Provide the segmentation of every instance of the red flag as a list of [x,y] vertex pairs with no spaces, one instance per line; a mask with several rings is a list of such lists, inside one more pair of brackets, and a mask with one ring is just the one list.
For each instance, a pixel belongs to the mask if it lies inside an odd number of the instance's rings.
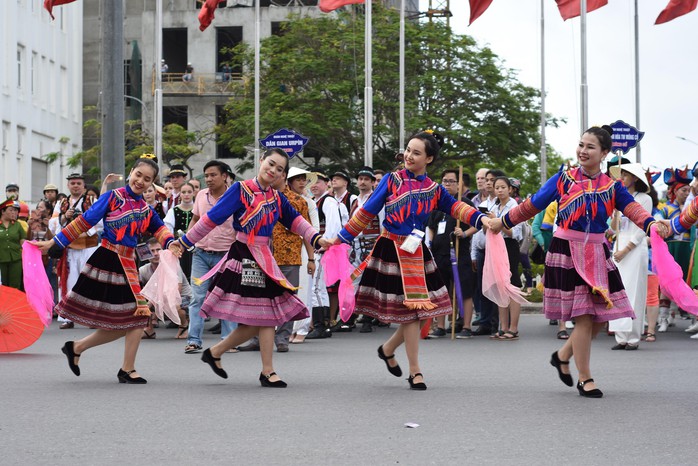
[[44,7],[48,12],[52,19],[52,20],[56,20],[52,12],[53,7],[74,2],[76,0],[44,0]]
[[670,0],[668,4],[665,8],[659,15],[655,21],[655,25],[665,23],[690,12],[696,9],[698,5],[698,0]]
[[203,31],[209,26],[215,17],[214,13],[219,3],[220,3],[226,0],[205,0],[199,12],[198,17],[200,24],[199,30]]
[[321,11],[327,13],[331,12],[341,7],[351,4],[355,4],[364,3],[364,0],[320,0],[318,5]]
[[488,7],[489,7],[493,0],[469,0],[470,6],[470,20],[469,25],[470,25],[485,12]]
[[[581,15],[581,4],[580,0],[556,0],[561,15],[564,21]],[[608,0],[587,0],[587,13],[591,12],[608,4]]]

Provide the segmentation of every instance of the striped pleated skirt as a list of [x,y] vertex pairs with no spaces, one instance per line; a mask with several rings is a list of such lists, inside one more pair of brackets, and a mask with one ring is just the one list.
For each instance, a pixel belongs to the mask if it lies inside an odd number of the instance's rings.
[[381,236],[377,241],[365,270],[362,275],[357,292],[355,312],[376,318],[385,323],[406,323],[435,317],[451,313],[451,304],[447,290],[437,269],[429,249],[423,246],[425,278],[430,301],[437,306],[431,310],[417,309],[411,309],[403,304],[405,298],[399,263],[395,244],[392,240]]

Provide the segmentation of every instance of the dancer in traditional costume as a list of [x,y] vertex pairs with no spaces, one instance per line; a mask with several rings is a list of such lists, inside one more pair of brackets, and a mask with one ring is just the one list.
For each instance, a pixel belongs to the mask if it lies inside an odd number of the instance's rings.
[[[583,134],[577,148],[578,168],[562,169],[547,181],[537,193],[499,219],[493,219],[489,224],[494,231],[512,227],[534,216],[554,201],[559,201],[557,222],[558,226],[546,257],[544,305],[546,317],[552,319],[575,320],[575,329],[570,338],[560,349],[552,354],[551,363],[557,370],[560,378],[567,386],[574,386],[569,370],[569,359],[574,356],[579,375],[577,388],[581,396],[599,398],[603,396],[591,377],[590,362],[591,340],[609,320],[635,316],[623,286],[620,275],[612,259],[604,237],[607,227],[607,222],[615,207],[647,234],[656,220],[628,193],[620,181],[615,181],[601,172],[601,165],[612,148],[611,127],[592,127]],[[667,226],[659,224],[655,227],[662,236],[668,234]]]
[[426,174],[427,166],[436,160],[443,141],[441,136],[427,132],[419,132],[410,139],[404,153],[405,169],[391,173],[383,178],[365,205],[358,210],[333,242],[352,243],[359,233],[367,227],[375,216],[385,207],[384,229],[372,252],[360,267],[363,271],[356,296],[356,306],[354,312],[387,323],[399,323],[399,328],[378,350],[379,359],[384,360],[390,373],[399,377],[403,372],[393,357],[395,350],[404,342],[409,363],[409,385],[412,390],[426,390],[418,359],[420,327],[432,318],[452,313],[449,295],[428,248],[423,245],[424,232],[430,213],[437,209],[479,229],[489,221],[482,213],[465,203],[454,199],[444,187],[433,181]]
[[258,379],[263,387],[287,387],[274,370],[272,361],[275,327],[290,321],[300,320],[308,317],[308,310],[295,293],[295,289],[282,274],[273,257],[269,246],[274,226],[278,220],[288,229],[301,236],[318,250],[321,244],[330,246],[316,231],[290,204],[285,196],[271,187],[281,177],[285,177],[288,170],[289,157],[280,149],[272,149],[263,154],[258,174],[255,178],[233,184],[213,207],[196,224],[189,232],[170,247],[173,253],[180,255],[182,248],[189,249],[217,226],[233,215],[233,226],[237,233],[236,238],[217,273],[211,280],[208,293],[201,309],[202,315],[237,322],[239,326],[222,341],[204,351],[202,358],[220,378],[227,378],[227,374],[220,364],[220,355],[258,335],[263,368]]
[[59,315],[84,326],[98,328],[95,332],[80,340],[66,342],[61,351],[67,356],[69,366],[75,375],[80,376],[79,358],[87,349],[125,337],[125,347],[123,364],[117,375],[119,383],[143,384],[147,382],[135,370],[136,355],[143,331],[150,317],[147,301],[142,297],[134,255],[138,236],[148,230],[164,247],[168,246],[174,239],[161,220],[143,199],[142,194],[153,182],[158,172],[158,166],[153,160],[140,158],[136,161],[128,179],[128,185],[105,193],[88,210],[65,227],[52,240],[36,243],[43,251],[54,247],[64,249],[74,240],[103,219],[104,230],[100,247],[90,256],[75,285],[56,307]]

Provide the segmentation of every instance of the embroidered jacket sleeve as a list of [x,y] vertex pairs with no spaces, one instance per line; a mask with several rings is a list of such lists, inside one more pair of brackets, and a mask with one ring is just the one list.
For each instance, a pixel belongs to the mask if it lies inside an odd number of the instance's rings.
[[115,195],[113,191],[109,191],[99,197],[93,205],[85,212],[67,225],[54,237],[55,243],[62,248],[66,247],[83,233],[89,230],[105,217],[109,209],[110,201]]
[[671,221],[672,229],[676,235],[690,230],[691,226],[697,222],[698,222],[698,198],[695,198],[691,203],[684,206],[684,210],[679,216],[675,216]]
[[440,184],[437,190],[438,200],[438,209],[454,218],[459,219],[463,222],[468,224],[475,228],[482,229],[482,220],[483,214],[478,210],[462,201],[458,201],[450,195],[446,189]]
[[281,206],[282,212],[279,220],[286,228],[302,237],[311,244],[314,248],[319,249],[318,242],[321,236],[313,227],[291,204],[286,197],[280,192]]
[[241,193],[240,182],[236,182],[223,194],[215,205],[206,213],[201,217],[194,227],[178,240],[186,249],[191,249],[199,241],[218,225],[224,222],[239,209],[243,207],[240,197]]
[[615,186],[615,206],[620,211],[629,219],[647,234],[649,234],[651,225],[656,222],[649,211],[645,209],[642,205],[638,203],[622,184],[620,181],[616,181]]
[[505,228],[509,229],[518,224],[533,217],[540,212],[545,210],[553,201],[557,201],[559,198],[558,184],[562,171],[561,169],[557,174],[553,175],[531,198],[527,199],[521,204],[511,210],[501,218]]
[[[630,242],[636,246],[645,241],[646,241],[646,233],[634,224],[631,227],[633,234],[631,238],[630,237]],[[652,200],[646,193],[640,193],[636,196],[635,200],[643,209],[649,213],[651,213],[652,207]]]

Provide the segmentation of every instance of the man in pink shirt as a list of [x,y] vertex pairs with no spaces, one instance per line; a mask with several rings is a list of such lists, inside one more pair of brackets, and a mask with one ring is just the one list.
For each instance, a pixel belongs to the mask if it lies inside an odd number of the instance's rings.
[[[202,337],[204,325],[204,318],[200,316],[200,310],[206,296],[210,279],[196,285],[195,280],[203,276],[216,266],[228,251],[235,237],[231,216],[227,221],[213,229],[207,236],[195,244],[192,260],[192,298],[189,308],[189,324],[187,344],[184,351],[189,354],[198,352],[202,350]],[[204,167],[204,175],[207,188],[200,190],[194,202],[193,215],[189,228],[193,227],[199,219],[215,205],[228,188],[228,180],[230,169],[228,165],[218,160],[211,160]],[[224,338],[236,328],[237,324],[221,320],[221,338]]]

